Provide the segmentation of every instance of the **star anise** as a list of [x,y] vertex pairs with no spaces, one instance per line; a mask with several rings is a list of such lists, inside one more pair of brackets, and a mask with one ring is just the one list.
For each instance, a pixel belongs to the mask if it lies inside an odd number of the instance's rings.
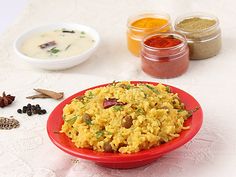
[[2,107],[2,108],[9,105],[15,100],[15,96],[11,96],[10,94],[6,95],[4,91],[1,97],[0,95],[0,107]]

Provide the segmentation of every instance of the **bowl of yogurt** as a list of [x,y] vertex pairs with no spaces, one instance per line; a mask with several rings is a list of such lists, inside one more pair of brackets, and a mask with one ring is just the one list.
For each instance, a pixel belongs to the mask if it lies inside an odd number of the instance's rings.
[[30,30],[24,33],[18,37],[14,43],[14,49],[21,59],[35,67],[50,70],[61,70],[69,68],[77,65],[81,63],[90,58],[92,54],[96,51],[100,41],[99,33],[94,29],[88,26],[79,24],[71,23],[60,23],[58,24],[53,24],[37,27]]

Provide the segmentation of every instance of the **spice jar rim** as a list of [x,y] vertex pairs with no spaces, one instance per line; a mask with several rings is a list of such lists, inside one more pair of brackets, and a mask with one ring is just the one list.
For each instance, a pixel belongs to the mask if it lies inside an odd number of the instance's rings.
[[[127,22],[127,26],[129,29],[141,32],[147,30],[153,29],[157,29],[161,30],[171,25],[171,19],[169,14],[162,12],[159,13],[155,12],[144,12],[146,13],[141,13],[133,15],[129,17]],[[156,27],[144,28],[136,27],[131,25],[132,23],[140,19],[146,18],[147,17],[151,17],[165,19],[167,20],[167,23],[164,25],[160,27]]]
[[[142,41],[142,46],[152,51],[161,50],[173,50],[187,46],[187,40],[185,36],[179,33],[175,32],[158,32],[160,33],[156,33],[145,36]],[[145,44],[145,41],[148,39],[152,38],[154,36],[171,36],[169,35],[178,36],[177,39],[180,39],[182,42],[180,44],[170,47],[164,47],[160,48],[156,47],[152,47],[148,45]]]
[[[192,13],[188,13],[178,17],[179,18],[176,18],[174,25],[174,29],[177,31],[182,33],[186,35],[188,34],[195,33],[203,33],[211,31],[215,29],[219,26],[219,19],[215,16],[214,15],[203,12],[196,12]],[[216,22],[215,24],[207,28],[199,30],[192,31],[190,30],[186,30],[177,26],[180,22],[186,19],[195,18],[193,17],[197,17],[199,18],[215,20]]]

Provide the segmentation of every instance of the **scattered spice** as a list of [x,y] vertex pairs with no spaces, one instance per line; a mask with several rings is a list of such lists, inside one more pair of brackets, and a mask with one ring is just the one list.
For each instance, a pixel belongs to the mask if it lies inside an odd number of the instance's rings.
[[71,44],[67,45],[67,47],[65,49],[65,51],[69,49],[70,48],[72,44]]
[[52,41],[39,45],[40,48],[43,49],[57,45],[56,44],[56,42],[55,41]]
[[69,30],[63,29],[62,32],[65,33],[75,33],[75,31],[73,30]]
[[35,95],[34,95],[26,97],[27,99],[31,99],[42,98],[50,98],[50,96],[43,94],[37,94]]
[[63,98],[64,97],[64,93],[62,92],[57,92],[49,90],[43,89],[33,89],[36,91],[40,93],[41,94],[37,94],[32,96],[25,97],[28,99],[43,98],[52,98],[56,100],[59,100]]
[[72,163],[79,163],[81,161],[78,159],[71,159]]
[[9,105],[15,100],[15,96],[9,95],[11,94],[6,95],[5,91],[4,93],[3,91],[2,96],[0,96],[0,106],[1,108],[5,107]]
[[[46,95],[41,93],[39,94],[38,94],[26,97],[27,99],[31,99],[42,98],[51,98],[55,99],[55,98],[48,95]],[[65,94],[62,92],[58,92],[59,95],[63,95]],[[58,97],[59,97],[59,96],[58,95]],[[61,97],[62,96],[60,96],[60,97]],[[56,98],[57,98],[57,97],[56,96]]]
[[19,121],[15,119],[12,117],[8,118],[2,117],[0,117],[0,129],[7,130],[13,129],[14,128],[18,128],[20,125]]
[[29,102],[27,105],[28,106],[23,106],[22,109],[18,109],[17,112],[20,114],[25,113],[29,116],[32,116],[34,114],[43,115],[41,114],[45,114],[48,112],[44,109],[41,109],[41,106],[39,104],[33,105],[32,106]]

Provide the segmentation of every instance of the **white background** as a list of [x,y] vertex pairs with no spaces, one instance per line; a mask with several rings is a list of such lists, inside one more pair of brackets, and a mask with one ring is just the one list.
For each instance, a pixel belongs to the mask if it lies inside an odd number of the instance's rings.
[[27,3],[28,0],[0,0],[0,34],[7,30],[8,26],[14,22],[17,17],[25,7]]
[[[22,11],[27,0],[0,0],[1,31],[7,30],[0,39],[0,93],[6,91],[17,96],[15,101],[10,107],[0,110],[2,116],[15,116],[21,123],[21,127],[13,131],[0,131],[0,177],[56,177],[73,177],[77,176],[82,177],[157,177],[236,177],[236,108],[236,98],[235,94],[236,86],[236,8],[236,0],[129,0],[32,0],[26,11]],[[103,168],[86,161],[81,160],[77,163],[73,163],[76,158],[68,155],[57,148],[50,142],[45,129],[48,114],[40,117],[34,116],[29,119],[16,113],[16,109],[28,102],[25,97],[34,93],[32,88],[46,88],[65,92],[65,98],[85,88],[114,80],[143,80],[161,82],[178,87],[188,92],[196,98],[202,106],[204,114],[204,121],[201,130],[193,140],[175,151],[167,154],[150,165],[136,169],[123,171]],[[129,53],[126,44],[126,23],[128,16],[143,10],[155,10],[168,12],[171,16],[173,21],[178,16],[187,12],[202,11],[214,14],[219,17],[222,34],[223,47],[219,55],[210,59],[198,61],[191,61],[188,71],[180,77],[167,80],[153,78],[143,73],[140,67],[140,60]],[[81,23],[94,27],[101,36],[102,42],[96,53],[87,61],[76,67],[63,71],[53,72],[36,69],[25,63],[15,54],[12,46],[16,37],[33,26],[48,23],[63,22],[61,21]],[[42,100],[30,102],[34,104],[39,103],[50,112],[58,103],[57,101]],[[8,26],[17,20],[17,24]],[[21,18],[17,19],[20,14]]]

